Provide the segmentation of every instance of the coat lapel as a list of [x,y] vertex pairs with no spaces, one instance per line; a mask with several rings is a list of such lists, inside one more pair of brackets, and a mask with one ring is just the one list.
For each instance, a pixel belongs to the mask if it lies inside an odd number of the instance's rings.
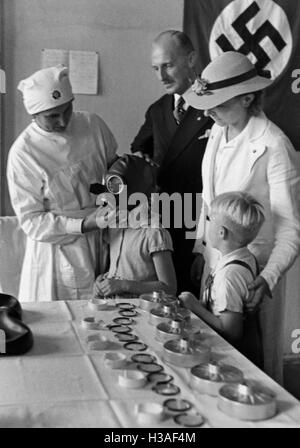
[[203,185],[208,185],[208,189],[203,191],[204,196],[205,194],[204,200],[209,204],[213,200],[215,196],[214,189],[214,182],[215,160],[217,151],[219,147],[222,136],[222,130],[218,129],[217,131],[213,128],[209,138],[209,141],[206,149],[206,153],[204,156],[202,167],[202,171]]
[[162,168],[164,169],[174,161],[186,148],[195,135],[201,128],[205,126],[210,119],[203,116],[203,112],[189,107],[184,118],[182,122],[177,128],[173,137],[171,141],[167,152],[164,159]]

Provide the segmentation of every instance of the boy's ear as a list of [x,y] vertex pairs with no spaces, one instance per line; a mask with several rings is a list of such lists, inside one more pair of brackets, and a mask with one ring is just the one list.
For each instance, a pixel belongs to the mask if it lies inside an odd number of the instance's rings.
[[228,237],[228,229],[224,226],[220,226],[219,232],[220,236],[223,240],[226,240]]

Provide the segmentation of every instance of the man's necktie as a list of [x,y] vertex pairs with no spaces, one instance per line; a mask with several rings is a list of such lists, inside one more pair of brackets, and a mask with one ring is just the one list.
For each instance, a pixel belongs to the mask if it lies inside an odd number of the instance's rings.
[[173,112],[174,117],[178,125],[182,121],[186,112],[186,111],[184,108],[185,101],[182,96],[180,96],[178,101]]

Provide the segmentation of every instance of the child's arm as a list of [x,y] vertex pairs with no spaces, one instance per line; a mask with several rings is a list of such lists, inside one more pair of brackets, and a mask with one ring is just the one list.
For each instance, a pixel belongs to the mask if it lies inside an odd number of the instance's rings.
[[153,253],[152,256],[158,280],[149,282],[144,281],[122,280],[110,278],[105,279],[98,284],[102,295],[106,296],[125,293],[129,293],[138,295],[159,290],[163,290],[169,294],[176,294],[177,286],[176,276],[171,253],[171,252],[167,250]]
[[243,314],[241,313],[224,310],[218,317],[212,313],[203,306],[199,300],[189,292],[182,292],[179,297],[181,304],[203,320],[226,339],[230,341],[235,342],[242,338],[243,330]]

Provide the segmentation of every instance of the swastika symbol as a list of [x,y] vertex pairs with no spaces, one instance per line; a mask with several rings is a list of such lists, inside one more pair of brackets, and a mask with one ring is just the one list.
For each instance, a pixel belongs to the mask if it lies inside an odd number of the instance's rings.
[[209,52],[212,59],[225,51],[237,51],[246,55],[258,69],[269,69],[272,74],[272,78],[276,78],[285,68],[289,60],[292,49],[292,35],[289,23],[286,14],[279,4],[271,0],[233,0],[223,10],[217,18],[212,28],[209,43]]
[[267,20],[260,26],[254,34],[251,34],[245,25],[260,11],[260,9],[257,3],[253,2],[232,24],[232,26],[245,42],[238,48],[234,48],[227,38],[224,34],[220,35],[216,40],[217,43],[223,51],[237,51],[247,55],[251,52],[256,56],[257,60],[256,66],[259,68],[264,68],[269,63],[271,59],[265,51],[260,45],[260,43],[264,37],[269,37],[279,52],[288,44],[283,39],[281,35],[269,21]]

